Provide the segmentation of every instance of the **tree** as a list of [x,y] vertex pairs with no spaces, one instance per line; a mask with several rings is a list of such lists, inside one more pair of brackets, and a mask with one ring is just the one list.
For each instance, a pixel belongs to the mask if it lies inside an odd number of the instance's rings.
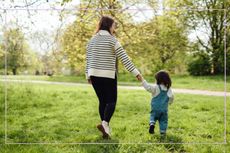
[[[163,14],[165,15],[157,16],[150,21],[145,23],[138,26],[138,29],[134,30],[136,33],[136,35],[131,35],[136,38],[136,43],[130,46],[132,50],[136,50],[137,54],[134,58],[135,60],[141,62],[140,67],[143,73],[154,73],[161,69],[166,69],[172,72],[183,71],[185,68],[185,60],[188,42],[186,35],[186,30],[177,19],[170,16]],[[129,51],[130,49],[128,46],[127,48]]]
[[0,44],[0,69],[3,69],[4,67],[5,60],[4,57],[4,53],[3,46],[4,45]]
[[3,46],[3,50],[5,50],[7,54],[7,62],[8,66],[12,71],[12,72],[15,76],[17,73],[18,68],[25,66],[28,64],[25,58],[25,54],[27,53],[29,47],[28,46],[26,43],[24,36],[24,35],[19,28],[13,28],[6,31],[4,31]]
[[[130,57],[137,67],[141,69],[142,73],[152,74],[153,73],[160,69],[166,68],[175,73],[177,67],[183,68],[185,58],[180,58],[185,56],[187,42],[187,38],[185,35],[185,29],[178,20],[174,17],[164,14],[161,16],[155,16],[152,20],[136,24],[133,19],[131,14],[127,11],[128,7],[124,8],[122,6],[122,2],[113,0],[111,1],[100,0],[97,4],[90,1],[81,4],[81,8],[99,8],[104,10],[82,10],[76,13],[76,21],[65,29],[62,39],[62,43],[63,51],[68,59],[70,64],[81,73],[83,73],[85,62],[85,47],[88,41],[95,31],[96,25],[101,15],[111,15],[115,20],[119,28],[116,31],[117,38],[121,43]],[[155,10],[155,5],[152,0],[149,5]],[[120,72],[125,72],[124,67],[119,68]],[[136,0],[131,6],[137,4]],[[113,10],[118,9],[120,10]]]
[[177,67],[180,67],[184,65],[182,64],[183,65],[178,64],[183,61],[186,54],[188,41],[186,35],[185,30],[179,21],[178,23],[177,20],[169,16],[165,15],[164,16],[160,16],[155,23],[155,29],[156,37],[154,41],[155,45],[154,49],[158,52],[157,56],[160,60],[161,61],[157,64],[158,68],[158,69],[162,69],[167,68],[170,70],[174,70],[176,66]]
[[[83,72],[83,71],[85,64],[85,57],[86,45],[91,36],[95,33],[97,23],[102,15],[108,15],[112,16],[116,20],[120,27],[121,31],[117,31],[117,35],[121,36],[125,41],[120,40],[127,43],[131,42],[131,41],[136,38],[131,38],[130,34],[128,32],[130,28],[130,24],[125,23],[129,23],[131,18],[128,14],[124,12],[124,10],[118,13],[116,13],[112,10],[102,10],[98,11],[90,10],[86,10],[82,9],[76,13],[76,19],[74,23],[68,26],[64,32],[63,36],[61,40],[62,44],[62,50],[66,56],[72,68],[79,72]],[[102,0],[97,3],[90,1],[83,1],[80,5],[79,7],[82,8],[91,9],[100,8],[107,9],[105,8],[115,9],[122,8],[120,2],[114,0],[112,1],[108,1]],[[124,46],[126,46],[125,43]]]
[[[201,52],[204,48],[205,49],[210,59],[213,70],[213,74],[223,74],[224,68],[224,63],[223,65],[224,57],[224,19],[225,21],[224,14],[224,9],[226,9],[227,16],[226,21],[226,22],[230,22],[230,10],[228,9],[230,6],[230,1],[220,0],[180,0],[175,2],[175,0],[167,0],[165,3],[166,7],[173,8],[194,8],[192,9],[200,8],[200,10],[196,11],[189,11],[185,10],[181,11],[175,11],[174,14],[183,14],[183,18],[186,25],[192,30],[197,31],[201,29],[204,31],[202,35],[197,35],[197,41],[200,45],[201,49],[200,50]],[[203,35],[204,35],[208,36],[206,40],[202,39]],[[230,63],[230,58],[229,53],[227,59],[228,61],[226,62]],[[227,70],[229,73],[230,67],[228,65]],[[230,47],[229,43],[227,47]],[[218,9],[222,9],[223,10],[218,10]]]

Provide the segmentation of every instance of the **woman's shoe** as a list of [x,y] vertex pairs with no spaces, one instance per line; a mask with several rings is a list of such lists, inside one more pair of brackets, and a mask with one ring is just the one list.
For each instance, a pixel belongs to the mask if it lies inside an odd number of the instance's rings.
[[97,125],[98,130],[102,133],[102,135],[103,139],[109,139],[110,137],[109,133],[107,133],[105,127],[104,128],[102,124],[101,124]]

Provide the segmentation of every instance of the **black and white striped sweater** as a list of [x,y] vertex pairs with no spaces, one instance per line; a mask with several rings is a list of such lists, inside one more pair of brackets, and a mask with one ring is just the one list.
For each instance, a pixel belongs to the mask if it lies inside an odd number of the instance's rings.
[[135,67],[128,57],[128,56],[125,51],[115,37],[111,35],[108,31],[104,30],[100,30],[96,35],[92,37],[87,46],[86,65],[86,77],[88,80],[90,76],[104,77],[109,78],[115,78],[116,66],[116,58],[120,59],[123,64],[128,71],[133,73],[136,77],[139,73],[139,72]]

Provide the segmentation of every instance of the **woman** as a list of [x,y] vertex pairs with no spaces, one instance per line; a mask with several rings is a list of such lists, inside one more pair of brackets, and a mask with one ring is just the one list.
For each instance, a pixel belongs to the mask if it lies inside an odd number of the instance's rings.
[[128,71],[133,73],[140,81],[140,73],[129,59],[126,53],[118,41],[113,35],[115,27],[115,23],[113,19],[107,16],[103,16],[98,24],[98,28],[95,35],[89,41],[87,46],[86,67],[86,77],[89,83],[91,83],[94,89],[99,100],[99,111],[100,117],[102,122],[97,127],[102,133],[104,138],[106,139],[110,137],[110,132],[109,123],[115,109],[117,98],[117,58],[120,59],[123,64]]

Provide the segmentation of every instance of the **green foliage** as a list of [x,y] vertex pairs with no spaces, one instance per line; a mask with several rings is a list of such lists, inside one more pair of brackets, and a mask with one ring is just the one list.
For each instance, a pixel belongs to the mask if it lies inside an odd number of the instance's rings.
[[[5,55],[3,48],[3,46],[4,45],[0,44],[0,69],[4,68],[5,58],[4,53]],[[1,74],[1,73],[0,72],[0,74]]]
[[[208,10],[202,11],[189,11],[179,8],[189,8],[193,9],[200,8],[207,9],[228,8],[230,3],[224,0],[216,1],[194,0],[196,1],[186,0],[166,0],[162,4],[168,8],[177,8],[177,10],[171,11],[165,11],[161,16],[155,15],[152,20],[137,24],[133,21],[131,15],[127,12],[118,13],[115,11],[110,10],[106,11],[102,10],[101,11],[82,13],[76,17],[81,19],[81,23],[74,23],[79,27],[90,27],[87,29],[92,32],[95,27],[96,23],[99,18],[95,17],[95,15],[99,16],[103,14],[108,14],[114,17],[118,24],[117,37],[126,50],[130,57],[143,74],[152,74],[160,69],[166,69],[174,73],[186,73],[186,68],[188,63],[187,60],[189,56],[187,56],[188,48],[192,52],[197,49],[190,45],[188,38],[189,30],[198,31],[203,27],[206,31],[204,30],[205,35],[207,35],[208,40],[202,40],[198,34],[197,41],[199,45],[199,50],[206,50],[210,60],[208,64],[206,58],[197,56],[193,63],[188,64],[190,71],[196,71],[200,70],[202,72],[193,72],[197,75],[206,74],[210,74],[210,69],[208,65],[211,65],[213,74],[224,74],[224,40],[224,11],[212,11]],[[69,43],[66,37],[66,44],[70,44],[71,47],[64,48],[68,55],[71,65],[78,68],[81,74],[83,71],[84,64],[78,62],[84,61],[85,52],[81,45],[85,45],[91,36],[90,33],[86,37],[81,35],[81,31],[84,33],[88,31],[86,30],[80,30],[79,34],[74,34],[75,40]],[[102,0],[97,2],[99,3],[84,1],[82,3],[82,7],[87,8],[113,8],[118,9],[125,3],[131,3],[131,1],[106,1]],[[149,1],[145,3],[154,9],[157,8],[157,1]],[[202,69],[192,70],[192,67],[200,67],[196,64],[199,63],[206,64],[206,69]],[[227,53],[227,72],[230,72],[230,55]],[[230,22],[229,17],[230,11],[227,9],[227,22]],[[120,65],[119,69],[121,73],[125,72],[124,68]],[[230,37],[228,34],[229,28],[227,28],[227,43]],[[142,1],[137,1],[133,3],[138,5]],[[63,0],[63,3],[68,2],[68,0]],[[76,36],[81,36],[81,38],[76,39]],[[226,47],[229,48],[229,42]],[[88,17],[92,20],[87,20]],[[200,61],[204,59],[204,62]],[[79,69],[80,66],[83,69]]]
[[[161,69],[166,69],[173,74],[183,74],[187,73],[187,65],[192,74],[197,75],[209,74],[210,70],[214,74],[224,74],[224,11],[209,10],[201,11],[186,11],[186,9],[179,9],[186,7],[194,9],[199,7],[205,9],[226,8],[230,6],[230,2],[221,0],[220,1],[190,0],[165,0],[162,5],[166,8],[177,8],[176,10],[170,11],[164,11],[159,14],[154,14],[153,18],[144,22],[137,23],[133,19],[131,11],[121,10],[125,5],[142,5],[144,1],[138,0],[134,2],[130,0],[124,1],[108,1],[104,0],[96,1],[92,1],[82,0],[78,7],[89,9],[89,10],[80,9],[75,13],[76,17],[75,21],[66,27],[63,31],[59,31],[60,38],[56,38],[56,50],[50,51],[39,60],[37,55],[32,53],[24,39],[24,35],[19,28],[4,33],[4,37],[11,37],[11,42],[7,42],[8,46],[7,48],[0,44],[0,68],[4,68],[3,51],[7,50],[9,68],[15,73],[15,71],[22,71],[26,69],[33,69],[37,68],[42,71],[52,70],[58,73],[63,67],[71,70],[75,74],[83,74],[85,67],[85,55],[87,42],[95,34],[97,23],[102,15],[109,15],[114,18],[118,26],[116,30],[116,36],[123,46],[133,62],[140,71],[144,74],[150,75]],[[206,33],[206,40],[201,39],[199,34],[196,42],[191,42],[188,38],[191,31],[204,30]],[[199,51],[204,50],[208,53],[205,57],[198,55],[191,61],[195,63],[188,63],[190,51],[192,53],[197,50]],[[152,0],[145,3],[154,10],[159,8],[158,4],[156,0]],[[227,73],[230,73],[230,53],[227,51]],[[227,26],[227,50],[229,49],[230,30]],[[123,73],[127,72],[123,66],[119,66],[119,72]],[[227,22],[229,22],[230,11],[227,9]],[[69,2],[72,0],[62,0],[62,5]],[[61,20],[64,18],[63,11],[60,15]],[[199,44],[198,48],[194,47],[193,43]],[[95,8],[102,8],[103,10],[95,10]],[[204,70],[201,65],[206,66]],[[212,71],[208,68],[212,66]],[[116,9],[114,10],[105,10],[107,9]],[[14,42],[18,42],[17,46]],[[43,64],[38,63],[43,62]]]
[[[85,11],[79,11],[76,15],[76,21],[72,24],[68,26],[64,32],[61,43],[63,48],[61,49],[66,56],[71,67],[81,74],[84,73],[85,61],[85,52],[87,43],[94,33],[96,28],[97,23],[99,20],[101,15],[109,15],[113,17],[118,25],[118,29],[116,29],[116,36],[123,46],[130,57],[137,67],[141,70],[143,74],[151,74],[161,69],[165,68],[172,72],[185,72],[185,58],[180,58],[186,56],[187,45],[188,41],[185,32],[186,29],[182,26],[179,20],[168,15],[158,16],[151,20],[143,23],[137,24],[133,21],[131,14],[125,11],[118,13],[112,10],[92,11],[89,10]],[[114,1],[101,1],[98,3],[92,3],[88,2],[82,3],[81,7],[92,8],[98,8],[96,7],[106,8],[110,5],[110,8],[121,8],[121,3]],[[126,71],[123,66],[119,66],[119,71],[122,72]]]
[[83,72],[84,70],[85,65],[85,61],[86,47],[87,41],[93,33],[92,27],[90,24],[87,24],[83,23],[84,18],[78,18],[73,24],[68,26],[63,35],[61,39],[62,49],[63,54],[66,55],[66,59],[69,61],[69,65],[78,72]]
[[[70,66],[75,72],[80,73],[84,73],[85,63],[86,46],[90,38],[95,34],[97,26],[99,20],[102,15],[109,15],[113,17],[117,20],[117,23],[121,25],[122,32],[116,32],[120,35],[124,36],[125,38],[130,37],[125,31],[127,31],[129,27],[130,26],[126,26],[131,17],[126,15],[128,14],[126,13],[117,14],[113,11],[108,11],[104,10],[100,11],[88,10],[80,10],[80,11],[76,13],[76,19],[74,23],[68,26],[65,30],[63,35],[61,39],[62,52],[66,57]],[[80,7],[89,8],[87,9],[101,7],[106,7],[110,5],[114,8],[121,8],[121,4],[118,2],[113,1],[110,2],[106,1],[108,2],[101,1],[97,3],[89,1],[83,1]],[[128,40],[127,38],[126,41]]]
[[[166,69],[172,72],[172,73],[176,71],[178,69],[184,69],[185,65],[185,63],[184,58],[180,58],[186,56],[187,45],[187,39],[185,35],[185,30],[184,28],[180,26],[180,22],[174,18],[173,18],[169,16],[158,16],[160,17],[156,17],[153,21],[149,23],[149,29],[152,29],[153,36],[152,36],[148,38],[147,36],[147,40],[146,42],[146,38],[141,38],[146,43],[150,43],[151,47],[147,49],[151,50],[145,54],[145,58],[152,62],[152,67],[150,67],[152,72],[154,73],[162,69]],[[148,33],[151,32],[147,29],[144,33]],[[140,47],[145,45],[141,44]]]
[[199,76],[206,75],[210,75],[211,73],[211,66],[210,57],[206,54],[197,54],[193,59],[188,65],[188,72],[192,75]]
[[4,55],[3,45],[0,45],[0,57],[1,59]]
[[62,1],[61,5],[65,5],[64,4],[72,1],[73,0],[62,0]]
[[[3,38],[4,43],[2,45],[3,50],[6,51],[7,55],[7,66],[11,69],[13,74],[16,75],[17,73],[18,68],[23,67],[27,67],[31,61],[29,60],[31,56],[29,54],[29,47],[25,40],[24,35],[21,30],[20,28],[14,28],[10,29],[6,30],[8,31],[4,31],[4,40]],[[0,56],[1,60],[3,61],[4,56]],[[3,68],[6,63],[0,65],[3,66],[0,68]]]
[[[215,0],[211,1],[207,0],[179,0],[175,2],[175,0],[166,0],[165,5],[171,8],[178,8],[179,10],[173,11],[171,14],[180,18],[181,18],[184,23],[189,29],[196,31],[202,31],[202,34],[197,35],[197,41],[200,46],[200,50],[204,49],[209,53],[210,63],[212,67],[212,74],[224,74],[224,63],[223,65],[224,57],[224,53],[223,55],[224,49],[224,20],[225,22],[224,14],[224,10],[207,10],[210,9],[226,9],[226,21],[229,22],[230,20],[230,12],[228,8],[230,7],[230,1],[220,0]],[[187,8],[196,9],[198,8],[202,10],[187,11],[186,9],[180,10],[180,8]],[[229,38],[229,28],[227,28],[227,41]],[[230,63],[229,60],[230,56],[228,53],[227,58],[227,63]],[[203,34],[204,36],[205,34],[206,40],[202,39]],[[229,71],[230,67],[227,64],[227,68]],[[227,42],[227,49],[230,45]],[[200,74],[208,72],[200,72]]]

